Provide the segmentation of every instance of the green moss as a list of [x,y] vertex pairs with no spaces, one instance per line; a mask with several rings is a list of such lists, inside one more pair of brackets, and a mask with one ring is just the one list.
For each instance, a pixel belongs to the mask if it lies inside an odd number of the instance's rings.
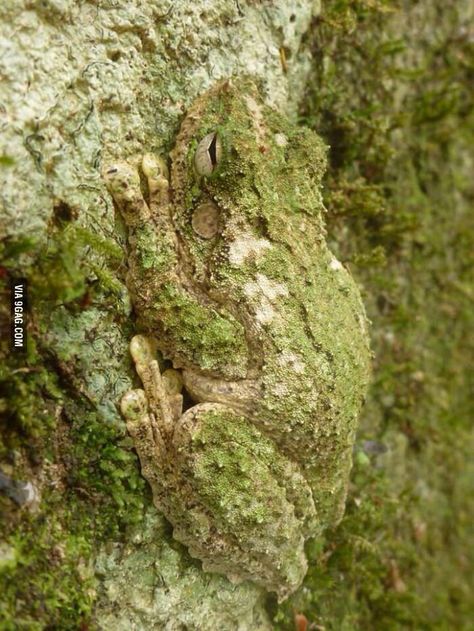
[[137,264],[144,270],[152,270],[156,275],[164,272],[171,264],[175,257],[175,254],[172,245],[166,242],[163,236],[159,238],[152,225],[147,226],[143,226],[137,234],[136,241],[136,248]]
[[329,2],[325,4],[314,38],[315,69],[302,119],[325,137],[331,148],[324,192],[330,245],[364,285],[365,302],[372,325],[372,343],[375,353],[375,373],[356,447],[355,464],[345,517],[339,527],[309,551],[315,558],[302,590],[274,614],[276,628],[292,629],[294,612],[304,613],[310,623],[328,630],[469,629],[472,621],[472,556],[467,515],[472,514],[472,467],[468,465],[472,444],[469,385],[466,373],[473,353],[468,333],[474,326],[468,277],[472,274],[473,230],[470,203],[473,194],[468,152],[473,139],[474,119],[468,96],[473,50],[464,34],[463,8],[437,2],[423,6],[416,3]]
[[229,315],[225,318],[215,310],[206,308],[191,296],[174,285],[168,283],[162,287],[160,292],[156,296],[153,305],[154,309],[149,312],[155,316],[152,326],[161,320],[165,323],[166,329],[175,341],[174,346],[175,351],[190,356],[189,360],[208,370],[216,370],[225,371],[231,357],[238,370],[238,374],[244,374],[245,360],[245,339],[243,333],[242,325]]
[[76,524],[72,524],[64,510],[64,499],[56,492],[43,502],[41,515],[24,515],[18,525],[9,506],[2,506],[2,514],[11,518],[2,524],[4,536],[2,544],[2,556],[8,554],[12,560],[9,564],[1,564],[0,569],[1,596],[0,601],[0,617],[3,629],[12,631],[17,629],[40,630],[46,627],[61,630],[77,628],[89,618],[94,594],[94,581],[87,560],[91,552],[91,541],[87,534],[87,524],[82,524],[84,533],[78,534]]
[[[195,474],[197,483],[215,515],[224,514],[230,509],[236,512],[233,520],[242,528],[255,527],[270,517],[272,509],[271,504],[256,503],[252,497],[255,486],[251,480],[258,479],[262,486],[266,486],[262,478],[267,479],[269,466],[277,457],[275,450],[270,442],[262,440],[261,434],[247,421],[229,414],[208,413],[205,418],[202,429],[193,436],[193,441],[203,446],[203,457],[198,462]],[[227,447],[230,443],[235,446],[231,451]]]
[[59,490],[63,483],[65,474],[62,461],[58,461],[54,440],[57,435],[57,413],[64,401],[64,395],[55,373],[46,366],[31,346],[26,360],[11,360],[2,365],[0,384],[2,395],[2,440],[0,444],[1,468],[17,479],[32,482],[41,497],[41,508],[30,513],[27,507],[21,511],[5,496],[0,496],[0,528],[2,535],[0,546],[0,617],[3,629],[43,629],[47,623],[58,629],[71,629],[89,614],[92,600],[92,578],[87,568],[87,558],[91,551],[92,542],[88,535],[88,525],[83,522],[79,528],[72,523],[70,507]]
[[[87,324],[83,317],[97,298],[106,307],[110,296],[117,312],[117,297],[123,298],[123,286],[111,272],[122,255],[116,244],[71,223],[73,216],[62,208],[61,219],[52,224],[48,241],[44,244],[32,240],[8,241],[2,244],[3,292],[8,295],[8,274],[25,276],[29,284],[29,323],[28,352],[24,355],[10,355],[6,338],[1,342],[0,397],[2,432],[0,447],[0,468],[14,479],[28,481],[34,485],[41,499],[38,507],[20,509],[6,496],[0,495],[0,615],[2,629],[70,629],[89,624],[91,607],[95,596],[90,558],[104,537],[120,537],[122,531],[142,518],[142,491],[144,486],[122,424],[110,421],[109,414],[100,412],[100,400],[93,406],[77,389],[78,349],[72,328]],[[62,326],[61,351],[54,354],[53,332],[56,325]],[[1,319],[8,320],[8,299],[1,306]]]

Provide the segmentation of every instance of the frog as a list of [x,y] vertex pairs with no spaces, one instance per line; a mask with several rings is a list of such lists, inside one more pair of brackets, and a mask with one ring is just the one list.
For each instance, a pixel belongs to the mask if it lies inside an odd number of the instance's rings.
[[105,165],[102,176],[128,231],[128,283],[138,330],[129,347],[142,387],[125,392],[120,406],[156,506],[172,525],[174,537],[201,563],[204,571],[222,574],[235,584],[250,580],[282,601],[299,588],[308,569],[307,544],[338,524],[344,512],[357,423],[370,380],[371,364],[368,324],[359,288],[348,269],[328,249],[322,188],[327,164],[327,147],[319,135],[266,104],[261,91],[250,77],[233,77],[217,83],[191,102],[168,156],[148,153]]

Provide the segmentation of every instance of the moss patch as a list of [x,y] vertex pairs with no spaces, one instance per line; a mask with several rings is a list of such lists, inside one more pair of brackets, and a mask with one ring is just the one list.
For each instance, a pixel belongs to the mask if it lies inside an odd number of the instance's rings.
[[293,629],[295,612],[302,614],[313,624],[325,629],[469,629],[472,619],[472,565],[468,515],[472,513],[472,466],[468,465],[472,444],[468,372],[473,350],[468,337],[474,323],[470,304],[472,271],[472,163],[473,115],[469,87],[472,76],[472,44],[467,40],[466,5],[451,8],[438,1],[425,6],[410,2],[386,3],[362,2],[327,2],[314,30],[314,72],[301,121],[315,128],[331,146],[325,192],[331,247],[365,287],[365,301],[372,324],[372,344],[375,351],[375,376],[356,445],[352,486],[344,519],[321,546],[315,546],[305,587],[274,615],[276,628]]
[[[122,531],[142,518],[142,490],[144,486],[122,424],[116,412],[101,411],[100,382],[90,380],[97,400],[81,386],[80,372],[82,365],[80,350],[94,322],[95,304],[105,305],[101,318],[106,317],[108,303],[112,302],[116,313],[123,297],[123,286],[112,272],[120,260],[121,251],[117,244],[75,225],[73,216],[61,214],[51,225],[47,243],[40,244],[32,240],[2,243],[2,292],[5,297],[0,315],[3,323],[8,324],[9,294],[9,276],[26,276],[29,282],[29,328],[28,351],[25,356],[13,356],[8,349],[9,340],[4,338],[1,343],[0,398],[2,433],[0,444],[0,470],[13,479],[31,482],[41,500],[36,507],[19,507],[5,495],[0,495],[1,528],[0,555],[0,617],[3,629],[72,629],[87,625],[95,595],[95,583],[90,560],[100,542],[107,537],[120,537]],[[92,368],[101,350],[98,340],[93,337],[94,345],[86,347]],[[97,339],[103,334],[96,323]]]

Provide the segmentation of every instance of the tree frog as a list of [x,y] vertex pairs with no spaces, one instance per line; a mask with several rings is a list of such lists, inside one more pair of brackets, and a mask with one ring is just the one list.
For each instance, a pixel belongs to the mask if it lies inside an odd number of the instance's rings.
[[[156,505],[173,525],[174,538],[186,545],[191,555],[201,560],[204,570],[223,574],[233,581],[251,580],[284,599],[299,587],[307,570],[305,542],[340,520],[344,509],[356,423],[369,382],[370,354],[367,321],[358,287],[348,271],[327,248],[321,185],[326,166],[326,145],[313,131],[296,125],[265,104],[251,79],[235,78],[218,83],[194,101],[183,120],[168,161],[150,154],[104,167],[105,182],[128,229],[128,283],[140,333],[131,342],[131,353],[144,388],[127,392],[120,404]],[[173,368],[161,370],[156,350],[172,363]]]

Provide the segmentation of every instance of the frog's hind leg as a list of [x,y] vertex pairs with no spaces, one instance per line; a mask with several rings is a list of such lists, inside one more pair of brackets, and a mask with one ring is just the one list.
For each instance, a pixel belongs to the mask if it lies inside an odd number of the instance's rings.
[[174,527],[174,538],[187,546],[191,555],[201,560],[205,571],[225,574],[231,581],[238,582],[249,579],[266,587],[267,591],[276,591],[282,599],[299,586],[307,570],[307,564],[304,551],[305,535],[305,510],[314,510],[309,489],[295,466],[280,453],[273,442],[262,434],[248,418],[223,404],[217,403],[200,403],[186,410],[176,425],[171,444],[173,472],[180,484],[171,499],[164,498],[163,511]]

